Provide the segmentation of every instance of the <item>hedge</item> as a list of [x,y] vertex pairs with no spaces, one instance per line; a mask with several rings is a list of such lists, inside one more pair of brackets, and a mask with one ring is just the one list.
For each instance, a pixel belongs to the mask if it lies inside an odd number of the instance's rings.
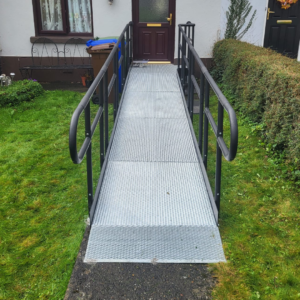
[[0,87],[0,107],[7,106],[14,106],[24,101],[29,101],[36,97],[37,96],[41,95],[44,91],[42,87],[39,83],[32,80],[24,80],[20,81],[17,81],[12,84],[8,86],[6,86]]
[[287,164],[290,166],[289,171],[296,175],[297,179],[300,179],[300,70],[300,63],[294,60],[277,53],[269,49],[259,47],[240,41],[228,39],[217,42],[213,48],[214,62],[213,76],[219,81],[225,84],[228,89],[233,93],[236,108],[255,122],[261,123],[264,129],[263,134],[265,141],[275,149],[285,154]]

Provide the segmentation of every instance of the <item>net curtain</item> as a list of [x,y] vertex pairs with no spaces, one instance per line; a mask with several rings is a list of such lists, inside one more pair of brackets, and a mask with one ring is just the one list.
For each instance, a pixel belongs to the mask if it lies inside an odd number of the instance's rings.
[[40,0],[41,11],[42,25],[42,29],[45,30],[63,30],[62,14],[61,1],[59,0]]
[[[90,0],[68,0],[70,32],[77,33],[88,33],[92,32],[91,19],[91,11]],[[61,0],[40,0],[41,8],[42,24],[43,30],[52,30],[56,31],[63,30],[62,11]]]
[[91,13],[90,0],[68,0],[69,14],[70,27],[70,31],[76,33],[82,33],[86,32],[88,33],[92,32],[91,21]]

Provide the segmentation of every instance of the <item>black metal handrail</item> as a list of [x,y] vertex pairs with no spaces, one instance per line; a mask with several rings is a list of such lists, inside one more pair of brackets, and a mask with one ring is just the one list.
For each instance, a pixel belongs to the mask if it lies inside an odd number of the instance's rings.
[[[196,91],[200,101],[199,124],[199,134],[198,145],[206,171],[207,169],[208,143],[208,124],[211,125],[217,140],[217,149],[215,183],[215,193],[214,200],[219,213],[220,211],[221,169],[222,157],[222,153],[227,161],[232,161],[236,156],[238,144],[238,128],[236,115],[234,110],[213,79],[194,48],[194,29],[195,25],[189,22],[186,24],[179,24],[178,54],[178,70],[180,74],[181,85],[184,91],[188,90],[187,105],[191,120],[193,121],[194,91]],[[209,109],[210,88],[212,88],[218,99],[218,122],[216,123]],[[223,130],[224,108],[228,114],[230,122],[230,147],[228,148],[223,138]],[[198,65],[201,71],[200,84],[200,88],[194,74],[194,63]]]
[[[99,196],[102,177],[100,176],[94,197],[93,188],[92,155],[92,138],[95,132],[98,122],[100,127],[100,166],[105,169],[106,165],[105,157],[108,152],[109,139],[108,116],[108,98],[112,90],[114,91],[114,120],[116,117],[119,106],[119,68],[121,65],[121,77],[122,93],[129,68],[132,61],[132,21],[125,27],[118,40],[92,84],[74,112],[70,123],[69,140],[69,148],[72,161],[76,164],[80,164],[86,154],[87,157],[87,170],[88,192],[88,204],[90,219],[92,219],[96,204],[94,199],[98,199]],[[77,149],[77,129],[80,116],[84,111],[85,115],[85,139],[79,151]],[[90,102],[94,97],[98,98],[99,104],[99,108],[93,121],[91,124]],[[108,68],[113,60],[113,74],[109,83],[108,81]],[[119,60],[119,46],[121,53]]]

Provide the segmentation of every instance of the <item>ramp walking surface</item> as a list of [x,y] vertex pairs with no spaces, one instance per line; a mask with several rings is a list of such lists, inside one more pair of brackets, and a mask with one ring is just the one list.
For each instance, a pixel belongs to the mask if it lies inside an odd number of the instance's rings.
[[85,233],[71,278],[65,296],[64,300],[106,300],[110,299],[121,300],[147,300],[176,299],[203,300],[211,299],[211,292],[216,283],[216,279],[211,274],[208,270],[206,264],[160,264],[138,263],[104,263],[88,264],[83,262],[87,245],[89,230],[88,228]]
[[144,65],[144,67],[132,67],[128,76],[117,120],[106,169],[91,229],[84,261],[88,263],[101,262],[166,263],[204,263],[225,261],[221,240],[197,153],[197,149],[189,123],[183,95],[178,81],[176,67],[172,65]]

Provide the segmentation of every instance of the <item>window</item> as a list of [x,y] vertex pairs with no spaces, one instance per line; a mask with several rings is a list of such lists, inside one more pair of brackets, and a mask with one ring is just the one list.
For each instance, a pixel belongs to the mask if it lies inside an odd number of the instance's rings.
[[74,36],[78,35],[83,36],[81,35],[93,36],[92,19],[92,11],[91,0],[33,0],[34,2],[36,29],[38,35],[70,35]]

